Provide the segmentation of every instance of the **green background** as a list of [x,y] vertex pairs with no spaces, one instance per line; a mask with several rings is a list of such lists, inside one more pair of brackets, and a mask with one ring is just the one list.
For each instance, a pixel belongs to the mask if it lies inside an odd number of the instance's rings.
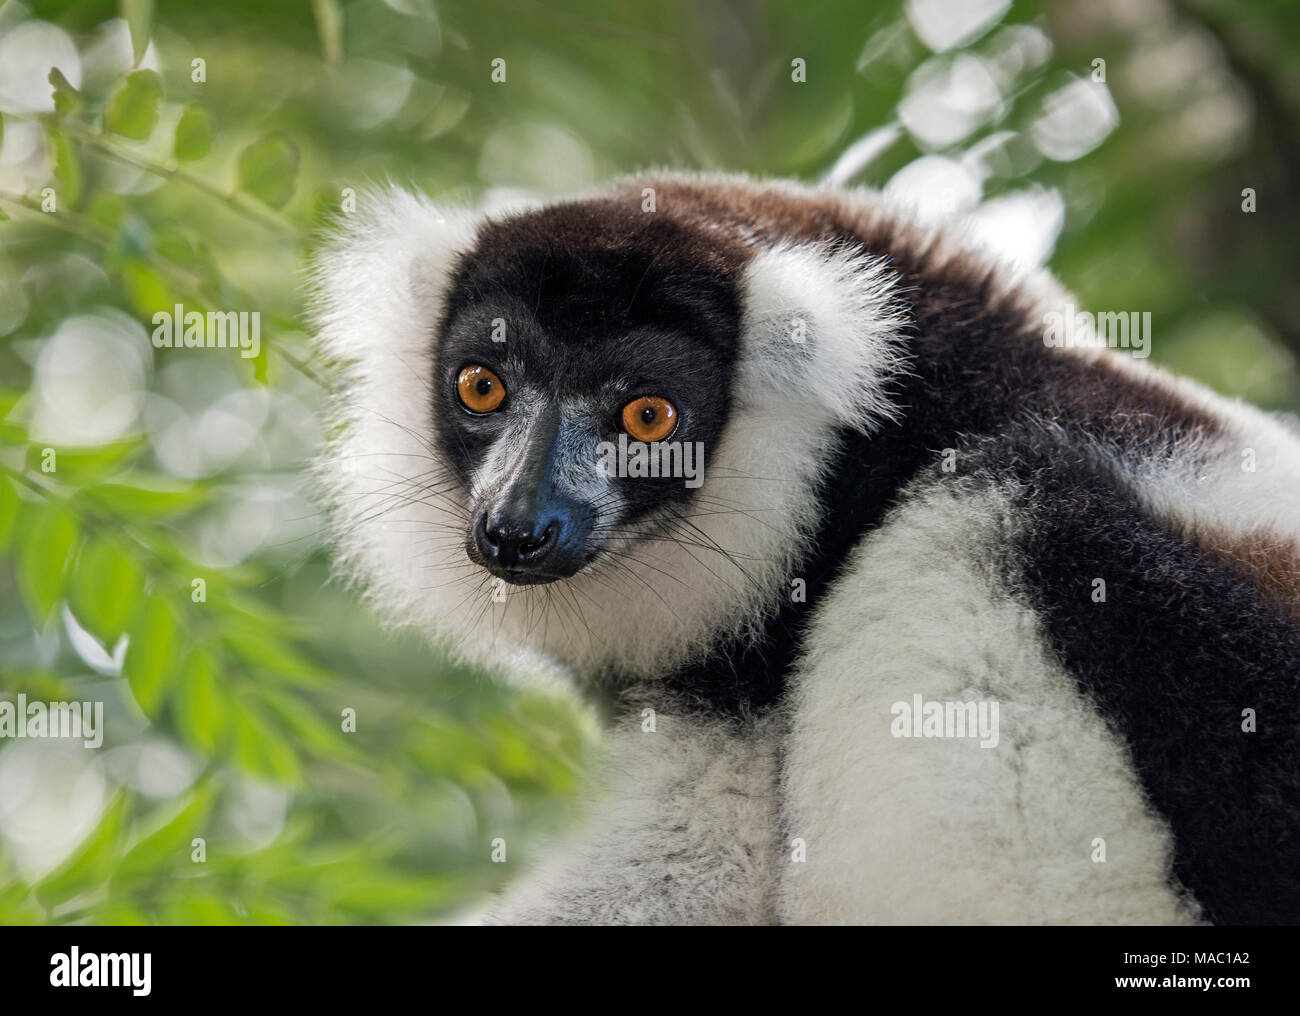
[[[353,191],[389,179],[451,199],[572,192],[618,173],[655,166],[732,170],[884,187],[921,156],[978,169],[979,195],[988,203],[1030,195],[1063,218],[1050,263],[1085,309],[1151,311],[1154,360],[1274,410],[1300,408],[1297,189],[1300,172],[1300,22],[1294,2],[825,3],[358,0],[214,5],[7,1],[0,16],[0,376],[0,694],[106,703],[106,739],[99,750],[46,741],[0,741],[0,923],[330,923],[458,920],[530,859],[540,836],[564,824],[599,748],[592,717],[561,691],[520,691],[445,662],[412,635],[384,633],[353,592],[336,583],[300,473],[321,438],[321,365],[307,351],[300,284],[315,229]],[[179,302],[189,310],[261,310],[263,355],[150,348],[151,317]],[[1095,73],[1104,60],[1100,128],[1067,114],[1064,149],[1043,136],[1058,97]],[[937,40],[964,11],[986,8],[988,22],[965,39]],[[902,120],[890,143],[856,165],[853,142]],[[1243,212],[1243,189],[1254,189],[1257,211]]]

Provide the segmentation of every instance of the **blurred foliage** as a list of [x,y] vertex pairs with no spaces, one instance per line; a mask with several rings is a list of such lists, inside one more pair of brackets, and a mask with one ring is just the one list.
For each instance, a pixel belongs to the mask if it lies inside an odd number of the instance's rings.
[[[1231,0],[1048,3],[700,2],[341,0],[207,4],[7,0],[0,16],[0,272],[0,694],[106,702],[107,734],[98,752],[0,742],[0,922],[382,922],[438,919],[474,902],[529,860],[537,834],[562,822],[596,750],[590,717],[565,696],[507,688],[445,661],[413,637],[384,635],[350,592],[328,583],[328,559],[298,478],[316,443],[322,369],[306,351],[299,281],[314,226],[372,180],[391,178],[458,201],[514,190],[561,194],[645,166],[714,168],[884,186],[923,156],[978,168],[979,197],[1059,193],[1064,216],[1052,264],[1085,306],[1153,312],[1155,359],[1274,409],[1300,407],[1297,189],[1300,172],[1300,21],[1295,3]],[[1100,58],[1119,118],[1093,146],[1049,159],[1030,143],[1055,94],[1094,73]],[[179,304],[196,311],[261,309],[261,352],[151,349],[153,315]],[[997,100],[951,138],[928,141],[907,104],[928,80],[989,69]],[[921,28],[989,8],[989,25],[932,53]],[[89,400],[100,426],[89,438],[74,425]],[[508,863],[491,863],[494,839],[509,844]],[[1258,212],[1242,212],[1243,188],[1257,191]],[[804,60],[807,79],[792,87],[792,60]]]

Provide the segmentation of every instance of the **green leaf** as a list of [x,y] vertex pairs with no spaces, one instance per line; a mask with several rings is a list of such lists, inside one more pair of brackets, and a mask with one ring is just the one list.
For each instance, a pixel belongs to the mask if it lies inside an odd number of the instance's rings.
[[72,693],[69,685],[56,674],[46,670],[21,668],[0,671],[0,688],[9,694],[26,693],[29,699],[47,701],[66,701],[71,699]]
[[133,51],[133,66],[138,66],[148,47],[153,10],[153,0],[121,0],[121,12],[128,25]]
[[83,189],[83,173],[79,155],[75,144],[69,135],[57,127],[51,126],[47,132],[47,139],[54,177],[59,186],[59,196],[63,205],[68,208],[75,208],[79,204]]
[[287,745],[284,738],[252,708],[236,703],[233,710],[236,759],[243,768],[254,775],[282,784],[295,785],[301,782],[301,769],[296,755]]
[[43,625],[64,592],[67,565],[80,535],[80,527],[75,517],[59,505],[41,502],[24,506],[21,527],[25,534],[17,556],[17,577],[20,590],[30,612],[38,625]]
[[184,795],[156,821],[154,830],[144,835],[123,855],[112,876],[114,882],[141,876],[153,876],[159,873],[191,865],[192,840],[201,831],[212,809],[216,796],[211,784],[199,784]]
[[762,142],[772,157],[772,163],[787,172],[802,170],[819,159],[827,157],[827,153],[837,150],[836,144],[845,134],[853,122],[854,106],[853,95],[846,90],[827,97],[810,108],[803,104],[794,107],[786,106],[782,111],[771,116],[762,132]]
[[0,476],[0,553],[6,552],[10,546],[21,502],[12,484],[7,477]]
[[261,342],[256,356],[247,361],[252,370],[253,379],[257,384],[265,385],[269,383],[269,354],[270,342],[265,340]]
[[26,389],[0,388],[0,421],[8,416],[27,396]]
[[210,112],[199,105],[191,105],[185,109],[177,125],[174,142],[174,153],[177,160],[184,162],[197,160],[208,154],[212,141],[212,120]]
[[454,899],[456,895],[455,881],[444,875],[419,876],[391,873],[357,865],[343,877],[324,878],[315,891],[326,897],[334,906],[351,914],[374,919],[387,915],[415,913]]
[[159,922],[168,925],[195,926],[232,926],[241,924],[241,918],[229,902],[217,894],[210,892],[196,892],[192,887],[183,894],[164,900]]
[[118,927],[153,926],[156,922],[152,920],[146,912],[136,907],[115,903],[110,903],[96,910],[95,925]]
[[323,719],[312,704],[301,697],[281,692],[264,684],[258,684],[254,691],[256,698],[272,712],[291,735],[293,742],[299,749],[310,751],[325,757],[364,764],[366,760],[360,751],[354,747],[354,738],[341,730],[341,716],[331,723]]
[[69,115],[76,112],[82,106],[82,98],[80,94],[71,84],[59,68],[54,67],[49,71],[48,80],[54,89],[53,94],[55,114],[61,117]]
[[[59,449],[57,459],[58,475],[63,480],[80,486],[95,482],[108,472],[119,470],[147,448],[140,437],[131,437],[101,445],[84,448]],[[33,446],[30,451],[31,468],[36,468],[42,462],[41,449]]]
[[79,557],[71,585],[70,605],[77,619],[110,650],[125,630],[139,605],[144,575],[134,561],[113,543],[103,540],[95,540],[86,546]]
[[268,136],[244,148],[238,156],[238,180],[240,189],[273,208],[280,208],[289,200],[295,189],[300,154],[291,140],[279,134]]
[[86,210],[87,217],[98,229],[107,234],[115,236],[124,226],[127,214],[127,206],[124,198],[120,195],[99,191],[92,198]]
[[341,58],[343,41],[343,12],[338,0],[312,0],[313,13],[321,43],[323,59],[330,64],[337,64]]
[[421,136],[424,140],[431,140],[449,132],[459,124],[469,110],[471,99],[468,93],[453,88],[443,88],[440,93],[431,111],[422,123]]
[[253,902],[248,905],[248,918],[250,922],[258,926],[295,926],[303,923],[301,918],[297,918],[290,912],[282,907],[266,902]]
[[30,887],[23,881],[15,879],[0,889],[0,926],[25,926],[41,925],[46,923],[44,911],[33,901]]
[[119,855],[125,835],[127,796],[119,792],[107,807],[95,829],[71,857],[34,886],[37,899],[46,906],[51,906],[96,886],[107,880]]
[[210,651],[197,645],[189,654],[184,664],[177,695],[176,716],[181,733],[188,741],[208,754],[213,753],[224,745],[229,733],[230,723],[226,702],[219,686],[219,671],[216,659]]
[[149,520],[171,518],[189,513],[207,504],[212,498],[212,491],[204,486],[190,486],[171,489],[156,489],[131,483],[105,483],[88,489],[84,492],[86,497],[100,507],[120,516]]
[[313,681],[326,679],[329,675],[296,652],[293,646],[276,637],[269,629],[261,630],[230,630],[236,620],[234,616],[227,616],[227,631],[223,633],[223,643],[229,651],[250,669],[260,669],[279,679],[286,680],[295,677]]
[[163,225],[154,231],[154,247],[157,255],[174,266],[199,274],[206,266],[203,262],[195,242],[187,231],[172,225]]
[[124,670],[134,697],[144,713],[151,718],[156,719],[167,690],[168,680],[175,675],[179,644],[178,621],[172,608],[156,591],[147,606],[130,628],[130,640],[124,664]]
[[[172,311],[177,303],[182,303],[178,293],[164,276],[143,260],[133,260],[122,268],[122,280],[131,308],[139,318],[145,321],[152,321],[154,314],[160,311]],[[186,309],[201,309],[192,305],[192,301],[185,301]]]
[[159,74],[151,70],[138,70],[130,73],[110,98],[104,114],[105,127],[118,135],[135,140],[147,140],[158,122],[159,108],[163,93],[163,83]]

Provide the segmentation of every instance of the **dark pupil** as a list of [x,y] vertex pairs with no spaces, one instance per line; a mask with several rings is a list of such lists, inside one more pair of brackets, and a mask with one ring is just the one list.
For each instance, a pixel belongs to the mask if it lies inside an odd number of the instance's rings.
[[478,395],[485,396],[491,392],[492,388],[492,381],[488,378],[484,377],[477,380],[475,387]]
[[656,418],[656,409],[649,407],[645,407],[641,413],[641,418],[646,425],[652,424]]

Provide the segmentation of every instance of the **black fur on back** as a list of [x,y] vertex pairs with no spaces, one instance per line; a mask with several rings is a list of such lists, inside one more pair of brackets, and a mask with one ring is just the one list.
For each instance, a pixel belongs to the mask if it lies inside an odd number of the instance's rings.
[[[1300,630],[1243,575],[1214,560],[1152,520],[1112,463],[1058,428],[1024,427],[986,445],[972,456],[977,471],[986,463],[1012,497],[1012,516],[1022,523],[1017,542],[1005,563],[1009,585],[1021,590],[1042,620],[1051,647],[1131,753],[1132,764],[1151,806],[1168,821],[1174,840],[1173,876],[1195,897],[1209,921],[1226,924],[1272,924],[1300,922]],[[1094,602],[1094,579],[1105,581],[1105,602]],[[1254,710],[1255,733],[1243,730],[1246,709]]]
[[897,276],[897,292],[910,318],[902,336],[912,367],[892,392],[903,413],[870,436],[846,429],[840,432],[819,500],[822,516],[809,552],[793,574],[807,581],[806,603],[783,601],[769,617],[758,641],[737,637],[668,676],[666,685],[679,695],[715,712],[738,714],[767,707],[778,700],[801,651],[801,631],[807,617],[863,536],[876,526],[906,484],[946,449],[956,448],[972,435],[993,435],[1026,418],[1068,422],[1080,436],[1159,455],[1186,439],[1217,433],[1218,421],[1179,400],[1159,385],[1044,346],[1041,321],[1034,320],[1017,292],[1003,293],[991,268],[972,257],[937,263],[933,243],[898,220],[855,217],[831,195],[803,202],[769,197],[756,204],[745,196],[728,205],[707,189],[659,185],[665,209],[687,215],[710,215],[720,222],[738,223],[772,242],[784,238],[860,248],[885,259]]

